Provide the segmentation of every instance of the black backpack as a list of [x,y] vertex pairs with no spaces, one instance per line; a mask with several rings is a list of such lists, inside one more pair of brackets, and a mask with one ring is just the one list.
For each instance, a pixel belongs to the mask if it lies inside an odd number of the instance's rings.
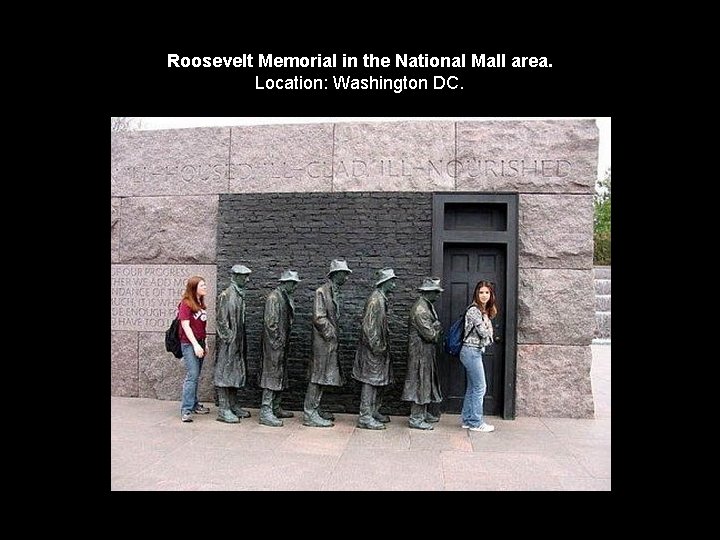
[[167,352],[172,352],[176,359],[182,358],[182,353],[179,332],[179,325],[180,323],[178,317],[176,316],[165,333],[165,347]]

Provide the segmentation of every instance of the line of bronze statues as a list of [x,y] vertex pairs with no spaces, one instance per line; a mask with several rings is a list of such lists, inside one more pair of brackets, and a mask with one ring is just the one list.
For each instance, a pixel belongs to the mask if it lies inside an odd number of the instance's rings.
[[[395,288],[397,278],[392,268],[385,268],[376,272],[374,289],[365,303],[360,336],[351,376],[362,384],[357,427],[374,430],[384,429],[389,417],[379,412],[382,402],[382,389],[393,381],[389,344],[387,294]],[[338,361],[339,320],[341,304],[340,289],[352,272],[345,260],[331,260],[326,282],[315,291],[312,319],[313,326],[312,351],[309,367],[309,380],[303,407],[303,424],[312,427],[333,427],[334,414],[320,408],[323,391],[327,386],[342,386],[344,382]],[[427,404],[442,401],[438,378],[435,345],[441,341],[442,329],[433,303],[443,290],[439,278],[426,278],[418,288],[419,296],[409,312],[408,367],[401,399],[411,402],[410,428],[429,430],[438,419],[427,410]],[[236,423],[251,414],[238,405],[237,391],[246,385],[247,340],[245,334],[245,286],[252,270],[241,264],[231,267],[231,283],[219,296],[217,306],[217,340],[214,379],[218,400],[218,422]],[[260,425],[283,426],[283,419],[295,416],[281,407],[282,391],[289,387],[287,360],[294,313],[293,294],[300,280],[297,271],[286,270],[279,277],[280,284],[267,297],[263,318],[263,330],[261,339],[262,363],[259,385],[263,390],[259,418]]]

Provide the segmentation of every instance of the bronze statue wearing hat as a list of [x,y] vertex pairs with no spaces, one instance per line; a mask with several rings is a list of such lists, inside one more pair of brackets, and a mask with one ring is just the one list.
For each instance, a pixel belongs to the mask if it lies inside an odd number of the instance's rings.
[[395,288],[396,276],[392,268],[385,268],[377,272],[375,287],[365,304],[359,342],[353,366],[352,377],[362,383],[360,409],[357,427],[376,430],[385,429],[384,423],[389,422],[389,418],[379,412],[380,402],[377,389],[392,383],[393,379],[392,365],[390,360],[388,319],[387,314],[387,294]]
[[419,289],[420,296],[410,309],[408,324],[408,364],[401,400],[412,402],[409,423],[411,428],[427,430],[433,429],[431,422],[437,422],[438,418],[428,413],[427,408],[428,403],[438,403],[442,401],[436,356],[437,345],[442,340],[442,326],[434,308],[433,303],[444,289],[440,285],[440,278],[425,278]]
[[263,390],[259,422],[261,424],[276,427],[284,425],[281,418],[288,418],[294,416],[292,412],[284,411],[280,405],[280,392],[288,388],[289,380],[287,365],[287,359],[290,341],[290,334],[294,316],[294,307],[292,295],[300,280],[296,271],[287,270],[281,273],[280,285],[269,294],[266,301],[263,319],[262,348],[262,371],[260,376],[259,385]]
[[312,320],[313,326],[313,354],[309,366],[309,381],[304,403],[303,424],[312,427],[333,427],[334,414],[322,412],[319,408],[324,386],[342,386],[345,381],[340,369],[338,354],[340,305],[339,290],[352,272],[348,267],[346,261],[336,259],[331,262],[326,282],[315,291],[315,295]]
[[218,395],[218,421],[229,423],[238,423],[240,418],[250,417],[250,413],[239,406],[237,402],[237,389],[244,387],[246,382],[246,373],[247,343],[245,331],[245,316],[246,312],[245,287],[251,270],[242,264],[236,264],[231,269],[231,283],[219,296],[217,304],[217,315],[216,319],[217,335],[216,357],[213,381]]

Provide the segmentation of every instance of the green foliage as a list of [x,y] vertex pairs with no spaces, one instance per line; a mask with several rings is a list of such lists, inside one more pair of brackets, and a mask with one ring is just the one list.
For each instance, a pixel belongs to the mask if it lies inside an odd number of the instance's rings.
[[608,168],[604,179],[599,180],[596,185],[596,191],[594,197],[594,265],[611,265],[611,169]]
[[594,232],[594,246],[593,261],[594,265],[611,266],[611,235],[609,230],[607,231]]

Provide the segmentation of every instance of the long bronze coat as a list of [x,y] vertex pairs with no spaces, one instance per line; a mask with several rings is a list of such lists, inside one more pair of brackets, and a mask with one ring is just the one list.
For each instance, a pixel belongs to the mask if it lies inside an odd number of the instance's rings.
[[216,355],[213,385],[220,387],[232,387],[239,388],[245,386],[246,380],[246,372],[247,344],[245,330],[245,319],[246,305],[243,295],[233,283],[219,295],[217,306],[217,317],[216,321],[217,333]]
[[359,342],[354,362],[352,376],[358,381],[376,386],[384,386],[393,383],[393,371],[390,359],[388,322],[387,313],[387,299],[380,289],[375,289],[369,297],[365,305]]
[[333,283],[328,281],[315,291],[313,314],[313,356],[309,364],[309,376],[310,382],[323,385],[340,386],[344,384],[344,378],[341,372],[338,357],[338,350],[339,330],[338,323],[339,305],[333,293]]
[[441,325],[431,302],[421,297],[411,307],[408,324],[408,363],[405,381],[401,400],[411,401],[421,405],[429,403],[442,401],[436,358],[437,344],[441,338]]
[[289,381],[287,365],[287,358],[289,350],[290,333],[294,315],[294,307],[291,297],[280,288],[276,288],[269,294],[265,304],[263,333],[262,334],[262,346],[263,356],[262,371],[259,382],[261,388],[277,391],[287,389],[289,385]]

